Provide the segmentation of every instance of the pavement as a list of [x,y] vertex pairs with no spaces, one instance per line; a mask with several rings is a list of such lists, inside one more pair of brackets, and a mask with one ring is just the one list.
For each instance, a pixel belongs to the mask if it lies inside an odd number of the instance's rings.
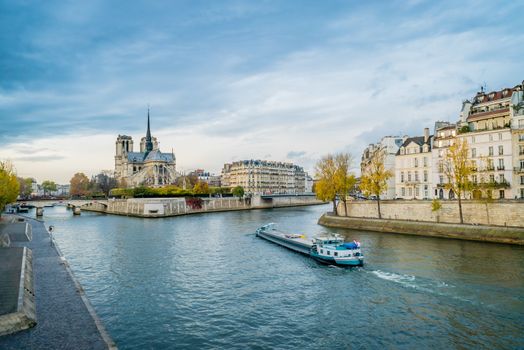
[[26,220],[32,225],[32,240],[25,242],[11,242],[12,247],[26,247],[32,250],[33,258],[34,286],[36,301],[36,313],[37,323],[35,327],[16,333],[0,337],[0,350],[21,349],[115,349],[116,346],[104,328],[86,297],[80,285],[72,273],[66,261],[55,246],[42,221],[27,218]]

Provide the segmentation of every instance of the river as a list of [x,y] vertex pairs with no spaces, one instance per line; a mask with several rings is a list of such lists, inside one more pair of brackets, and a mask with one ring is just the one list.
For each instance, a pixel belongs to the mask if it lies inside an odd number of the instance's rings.
[[[120,349],[213,348],[231,349],[418,348],[524,348],[524,247],[507,245],[324,228],[315,223],[330,206],[307,207],[200,214],[173,218],[145,219],[83,212],[80,217],[63,207],[45,208],[46,225],[53,225],[55,239],[108,331]],[[352,240],[360,240],[366,261],[364,268],[341,268],[322,265],[309,258],[256,237],[255,228],[274,221],[281,230],[312,236],[324,231],[337,232]]]

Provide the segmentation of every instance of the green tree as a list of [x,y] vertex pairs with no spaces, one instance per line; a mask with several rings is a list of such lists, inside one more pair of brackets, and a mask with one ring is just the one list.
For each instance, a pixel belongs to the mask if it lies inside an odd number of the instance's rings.
[[49,180],[45,180],[42,184],[42,187],[44,191],[44,196],[45,196],[50,192],[56,191],[57,190],[57,186],[55,182]]
[[383,152],[377,152],[372,156],[369,164],[362,174],[360,187],[366,196],[373,195],[377,197],[378,215],[379,219],[381,219],[380,199],[380,195],[388,189],[387,180],[393,176],[393,172],[390,170],[386,170],[384,163],[385,155]]
[[26,178],[18,177],[19,187],[19,193],[20,197],[24,198],[28,198],[31,196],[32,190],[32,185],[34,180],[31,178]]
[[85,196],[89,194],[89,190],[90,182],[87,176],[83,173],[77,173],[71,178],[70,183],[70,195],[73,196]]
[[470,176],[474,172],[474,168],[468,157],[469,148],[466,139],[461,140],[459,139],[448,148],[444,160],[444,173],[447,179],[447,183],[445,185],[446,189],[451,189],[457,196],[459,208],[459,215],[461,224],[464,222],[463,217],[462,202],[462,198],[465,192],[471,190],[473,186],[470,180]]
[[15,201],[19,193],[19,188],[20,186],[14,169],[11,163],[7,161],[0,161],[0,212],[4,210],[6,204],[11,203]]
[[242,186],[237,186],[232,189],[232,194],[236,197],[240,198],[244,196],[245,192]]

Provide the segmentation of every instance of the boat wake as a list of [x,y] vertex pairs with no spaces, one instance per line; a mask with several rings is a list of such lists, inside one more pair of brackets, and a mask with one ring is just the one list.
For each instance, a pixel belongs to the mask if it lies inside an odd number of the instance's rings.
[[413,289],[419,291],[452,298],[461,302],[474,303],[473,301],[458,295],[452,291],[456,287],[443,281],[436,281],[410,275],[400,274],[378,270],[369,271],[369,272],[379,278],[385,280],[400,284],[404,287]]

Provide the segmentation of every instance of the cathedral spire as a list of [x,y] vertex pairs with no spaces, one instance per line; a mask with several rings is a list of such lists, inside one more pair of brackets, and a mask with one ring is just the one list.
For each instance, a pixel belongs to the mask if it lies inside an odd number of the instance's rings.
[[147,123],[146,142],[146,153],[148,153],[152,151],[153,150],[153,146],[151,134],[150,129],[150,116],[149,105],[148,107]]

